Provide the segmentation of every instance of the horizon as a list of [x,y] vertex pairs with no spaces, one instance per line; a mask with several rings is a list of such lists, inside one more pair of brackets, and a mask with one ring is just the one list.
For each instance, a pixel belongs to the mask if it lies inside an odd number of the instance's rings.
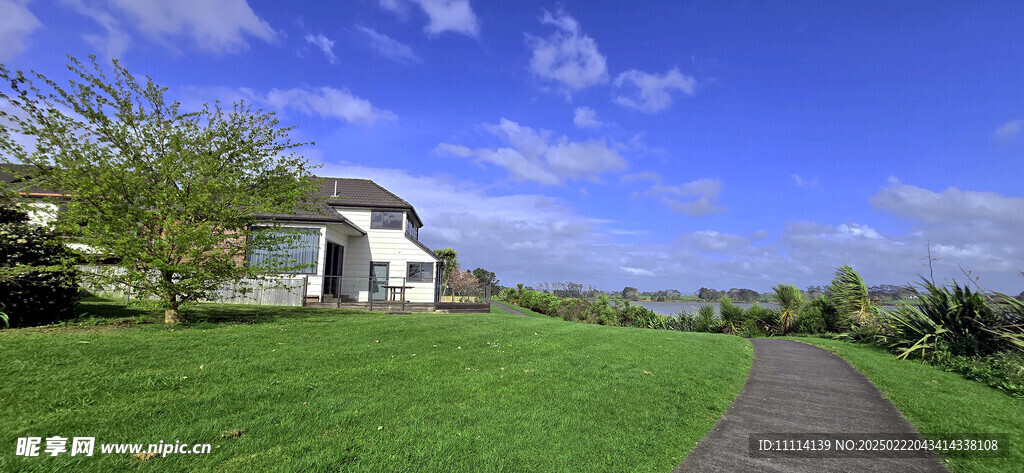
[[456,248],[464,269],[485,268],[506,285],[572,280],[600,288],[635,287],[642,291],[747,288],[766,293],[774,284],[828,285],[837,266],[851,263],[869,286],[914,284],[927,271],[927,251],[935,258],[935,280],[968,283],[963,267],[983,288],[1016,296],[1024,287],[1024,188],[1024,99],[1019,92],[1024,44],[1018,39],[1024,4],[891,3],[758,5],[740,1],[709,5],[655,4],[625,5],[614,2],[521,2],[513,7],[466,0],[383,0],[334,5],[235,0],[191,6],[187,3],[0,0],[0,10],[11,20],[0,25],[0,62],[10,69],[35,70],[59,81],[67,78],[66,55],[117,58],[135,75],[150,75],[187,109],[212,101],[245,100],[277,113],[295,141],[317,142],[299,151],[320,167],[318,175],[372,179],[414,206],[425,223],[420,237],[430,248]]

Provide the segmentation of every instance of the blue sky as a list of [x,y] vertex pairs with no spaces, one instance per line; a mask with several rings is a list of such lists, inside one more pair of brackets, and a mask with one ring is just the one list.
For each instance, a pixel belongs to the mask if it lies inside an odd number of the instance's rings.
[[67,55],[118,58],[134,73],[151,75],[187,107],[215,100],[247,100],[279,113],[284,123],[298,125],[294,137],[317,143],[303,151],[330,176],[371,177],[414,204],[426,223],[420,238],[431,247],[454,246],[467,270],[481,266],[498,273],[503,283],[575,280],[608,289],[636,286],[643,290],[748,287],[763,291],[775,283],[826,284],[835,265],[852,264],[870,284],[915,282],[930,242],[938,277],[963,279],[962,266],[989,289],[1018,293],[1023,288],[1024,178],[1024,44],[1019,33],[1024,5],[1014,2],[665,2],[491,2],[456,0],[370,0],[335,2],[96,0],[0,1],[0,62],[62,78]]

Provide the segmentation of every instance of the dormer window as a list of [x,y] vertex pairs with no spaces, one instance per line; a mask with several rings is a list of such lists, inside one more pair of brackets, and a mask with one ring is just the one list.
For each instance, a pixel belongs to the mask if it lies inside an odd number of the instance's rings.
[[403,227],[403,212],[383,211],[372,211],[371,218],[371,229],[380,229],[401,230]]
[[413,240],[418,241],[418,228],[414,225],[412,221],[406,218],[406,235]]

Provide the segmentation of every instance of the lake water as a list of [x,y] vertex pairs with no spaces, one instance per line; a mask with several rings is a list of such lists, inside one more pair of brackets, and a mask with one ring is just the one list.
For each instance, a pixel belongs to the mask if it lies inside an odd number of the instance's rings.
[[[637,301],[630,304],[641,306],[663,315],[678,315],[680,311],[684,311],[689,314],[695,313],[702,305],[711,305],[715,310],[717,316],[720,304],[716,302],[657,302]],[[768,303],[758,303],[763,307],[773,309],[777,309],[779,305]],[[745,309],[750,307],[753,303],[737,303],[733,304]]]

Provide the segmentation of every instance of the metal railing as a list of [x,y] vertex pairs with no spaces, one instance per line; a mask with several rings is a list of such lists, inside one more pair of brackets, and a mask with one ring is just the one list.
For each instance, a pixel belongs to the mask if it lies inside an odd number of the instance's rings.
[[340,308],[342,304],[351,303],[368,304],[370,311],[376,306],[384,306],[393,307],[397,305],[404,311],[408,304],[431,304],[435,302],[435,287],[433,279],[425,279],[401,277],[375,277],[323,276],[320,292],[320,298],[322,302],[331,303]]

